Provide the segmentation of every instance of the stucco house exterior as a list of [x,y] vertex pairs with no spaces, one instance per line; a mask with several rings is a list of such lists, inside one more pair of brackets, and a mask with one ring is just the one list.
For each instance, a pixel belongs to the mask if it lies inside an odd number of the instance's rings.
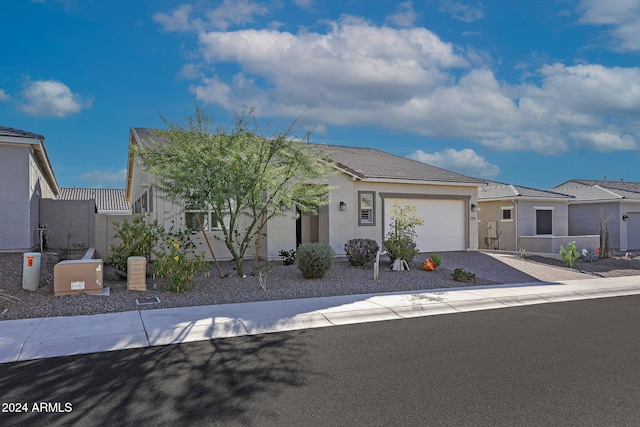
[[[319,242],[329,244],[338,256],[344,255],[344,244],[351,238],[371,238],[381,244],[390,227],[389,211],[395,202],[415,205],[426,224],[418,228],[417,248],[423,252],[440,251],[477,250],[478,242],[478,225],[476,216],[478,187],[483,181],[375,149],[339,146],[326,146],[330,151],[335,171],[328,181],[330,203],[315,216],[297,215],[294,211],[272,219],[266,225],[266,237],[261,243],[259,256],[268,259],[278,259],[280,250],[293,249],[305,242]],[[195,228],[191,212],[164,199],[153,187],[154,178],[143,171],[132,149],[136,146],[148,146],[158,143],[158,136],[151,129],[131,128],[130,133],[126,193],[126,200],[132,204],[135,212],[157,220],[166,226],[173,224],[182,227]],[[218,259],[230,259],[230,255],[219,238],[221,233],[216,226],[219,220],[207,211],[198,213],[205,219],[206,232]],[[202,243],[201,233],[194,233],[194,239]]]
[[478,191],[479,212],[478,219],[479,249],[486,249],[512,251],[524,250],[531,253],[558,253],[561,245],[565,246],[572,241],[576,241],[578,249],[596,249],[599,245],[598,233],[577,233],[569,227],[569,204],[574,197],[561,192],[541,190],[517,185],[494,182],[490,182],[485,186],[481,186]]
[[569,232],[579,234],[599,234],[599,224],[600,216],[608,220],[607,224],[610,238],[610,248],[619,251],[625,251],[640,250],[640,182],[635,182],[573,179],[556,186],[552,190],[571,195],[572,199],[569,203]]
[[59,195],[59,189],[44,143],[44,136],[30,132],[12,128],[0,126],[0,201],[0,224],[2,224],[2,233],[0,233],[0,251],[24,251],[34,249],[39,243],[40,199],[45,198],[53,198]]

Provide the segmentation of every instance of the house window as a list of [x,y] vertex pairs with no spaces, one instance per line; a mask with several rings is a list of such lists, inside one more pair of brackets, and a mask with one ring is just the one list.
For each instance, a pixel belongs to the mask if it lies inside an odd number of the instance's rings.
[[199,219],[205,231],[209,231],[222,230],[217,215],[210,209],[195,210],[190,209],[190,210],[185,211],[185,225],[188,230],[195,232],[197,232],[201,230],[198,220]]
[[375,225],[375,192],[364,192],[360,191],[362,192],[358,192],[358,210],[359,214],[358,221],[358,225]]
[[541,235],[549,235],[553,234],[552,229],[552,210],[546,209],[536,209],[536,234]]
[[513,220],[513,207],[502,207],[502,216],[501,221],[504,222],[512,222]]

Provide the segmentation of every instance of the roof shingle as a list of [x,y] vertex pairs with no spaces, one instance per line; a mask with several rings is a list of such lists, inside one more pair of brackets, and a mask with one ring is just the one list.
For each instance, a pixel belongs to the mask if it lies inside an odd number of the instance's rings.
[[84,188],[73,188],[61,188],[57,200],[89,200],[94,199],[96,202],[96,207],[98,212],[109,211],[122,211],[123,214],[131,211],[130,204],[125,201],[125,189]]

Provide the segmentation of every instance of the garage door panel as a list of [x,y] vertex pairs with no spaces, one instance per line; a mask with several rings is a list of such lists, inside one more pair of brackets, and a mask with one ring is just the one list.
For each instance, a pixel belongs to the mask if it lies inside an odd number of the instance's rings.
[[[416,227],[417,237],[416,241],[417,247],[421,252],[466,250],[465,239],[466,232],[465,223],[465,201],[459,200],[425,199],[385,199],[385,221],[390,223],[391,211],[394,201],[402,204],[416,206],[419,216],[425,220],[425,225]],[[385,236],[391,228],[389,224],[385,224]]]

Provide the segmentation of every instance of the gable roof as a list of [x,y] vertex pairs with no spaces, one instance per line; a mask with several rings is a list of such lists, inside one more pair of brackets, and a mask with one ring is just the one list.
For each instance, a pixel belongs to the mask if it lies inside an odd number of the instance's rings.
[[525,198],[536,199],[549,199],[568,200],[574,198],[569,195],[547,190],[541,190],[523,186],[490,181],[487,186],[480,186],[478,192],[478,201],[493,199],[495,200],[504,199]]
[[[335,163],[337,169],[359,180],[403,180],[408,181],[472,185],[486,184],[486,181],[470,177],[410,159],[376,149],[322,144],[329,152],[329,156]],[[149,147],[158,143],[162,137],[155,134],[152,129],[140,128],[132,128],[130,145],[139,145],[143,147]],[[130,155],[128,166],[127,191],[129,191],[130,181],[132,176],[133,160],[130,149]]]
[[554,189],[573,196],[577,201],[614,201],[626,199],[627,200],[640,200],[640,183],[632,182],[629,183],[619,182],[587,180],[570,180],[553,188]]
[[18,129],[7,127],[0,126],[0,136],[9,137],[26,138],[30,138],[35,139],[44,140],[44,136],[26,131]]
[[44,136],[23,130],[7,127],[0,126],[0,143],[24,144],[28,144],[32,146],[34,155],[39,168],[52,191],[54,195],[59,195],[59,189],[44,143]]
[[86,188],[77,188],[61,188],[57,200],[95,200],[96,206],[98,213],[109,212],[120,212],[124,214],[130,213],[131,209],[130,204],[125,201],[125,189]]
[[614,189],[627,191],[640,192],[640,182],[632,182],[618,181],[596,180],[591,180],[573,179],[566,182],[571,182],[580,184],[593,186],[597,185],[604,188]]
[[339,168],[359,179],[368,180],[402,180],[468,184],[486,184],[486,181],[481,180],[400,156],[376,149],[356,147],[331,145],[324,145],[329,150],[331,158]]

